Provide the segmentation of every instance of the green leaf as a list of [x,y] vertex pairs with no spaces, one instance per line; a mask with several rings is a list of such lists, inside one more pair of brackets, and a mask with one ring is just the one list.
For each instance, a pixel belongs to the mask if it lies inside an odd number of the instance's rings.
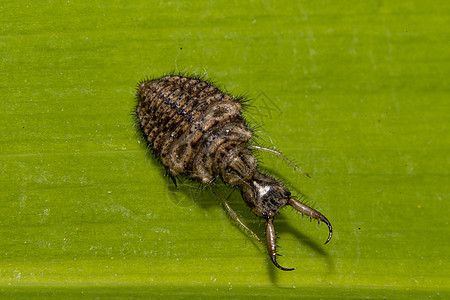
[[[450,296],[449,232],[449,107],[450,49],[448,45],[450,6],[448,1],[252,1],[161,1],[3,1],[1,6],[0,137],[0,292],[5,298],[42,297],[78,298],[83,295],[91,298],[173,296],[184,298],[207,296],[231,297],[380,298],[445,298]],[[262,169],[285,181],[294,195],[301,195],[332,222],[335,233],[330,244],[322,245],[327,236],[326,226],[310,223],[290,209],[284,209],[275,221],[281,249],[280,265],[298,268],[292,272],[278,271],[270,262],[265,248],[232,223],[212,193],[185,179],[177,191],[164,175],[164,167],[148,153],[134,125],[135,86],[144,77],[160,76],[173,70],[205,75],[236,95],[247,94],[252,101],[245,114],[264,145],[277,148],[313,176],[311,180],[295,172],[280,159],[261,153]],[[264,237],[264,223],[252,214],[235,191],[230,202],[253,231]],[[223,186],[225,195],[233,190]]]

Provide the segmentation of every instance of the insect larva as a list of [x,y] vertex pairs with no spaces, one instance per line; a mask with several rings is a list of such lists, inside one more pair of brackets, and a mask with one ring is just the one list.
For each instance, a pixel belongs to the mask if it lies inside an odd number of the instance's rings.
[[278,156],[293,164],[278,152],[274,150],[250,145],[252,133],[241,113],[242,104],[240,100],[222,92],[217,88],[209,83],[196,78],[177,75],[170,75],[156,79],[143,81],[138,84],[136,115],[144,136],[149,146],[164,164],[168,174],[176,185],[175,176],[179,174],[211,186],[232,218],[257,239],[260,240],[250,229],[246,227],[229,205],[227,201],[218,191],[214,183],[215,177],[220,177],[225,183],[239,188],[244,201],[256,215],[266,220],[266,234],[268,251],[272,262],[278,268],[286,271],[295,270],[281,267],[276,261],[276,237],[273,222],[275,216],[282,207],[289,205],[303,214],[326,223],[329,229],[329,235],[325,244],[330,241],[332,234],[332,226],[325,216],[308,206],[292,198],[290,191],[281,183],[272,177],[259,172],[257,160],[251,149],[269,152]]

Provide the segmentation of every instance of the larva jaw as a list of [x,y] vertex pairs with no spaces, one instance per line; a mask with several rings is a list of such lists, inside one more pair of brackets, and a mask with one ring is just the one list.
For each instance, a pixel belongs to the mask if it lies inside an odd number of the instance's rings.
[[[297,268],[285,268],[279,265],[276,259],[277,254],[276,251],[277,246],[276,241],[276,235],[275,228],[273,224],[273,215],[266,217],[266,233],[268,252],[272,262],[278,269],[285,271],[291,271]],[[328,226],[329,232],[328,240],[324,243],[327,244],[331,240],[332,234],[332,228],[331,224],[326,217],[317,211],[306,205],[292,198],[288,198],[286,205],[292,206],[296,210],[305,215],[323,222]]]
[[325,243],[326,244],[331,240],[332,236],[332,232],[333,232],[331,224],[326,217],[319,212],[308,206],[294,199],[290,198],[287,203],[287,204],[291,206],[296,210],[301,213],[317,220],[323,222],[327,225],[329,230],[329,234],[328,238]]
[[277,263],[276,256],[278,255],[276,252],[276,234],[275,229],[273,223],[273,218],[267,218],[266,221],[266,232],[267,244],[269,255],[273,264],[279,269],[285,271],[292,271],[296,269],[297,268],[285,268],[281,266]]

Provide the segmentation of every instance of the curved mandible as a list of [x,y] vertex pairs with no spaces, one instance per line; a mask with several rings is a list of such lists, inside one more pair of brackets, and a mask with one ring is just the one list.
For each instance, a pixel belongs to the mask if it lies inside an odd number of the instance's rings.
[[276,256],[278,255],[276,252],[276,246],[277,248],[276,241],[276,234],[275,229],[273,223],[273,218],[267,218],[266,221],[266,233],[268,250],[271,260],[275,266],[281,270],[286,271],[291,271],[297,269],[295,268],[285,268],[281,266],[277,263]]
[[288,204],[301,213],[306,215],[319,221],[320,222],[321,221],[325,223],[328,227],[329,231],[329,235],[327,241],[324,243],[326,244],[331,240],[332,234],[332,228],[331,224],[326,217],[319,212],[308,206],[294,199],[290,198],[287,204]]

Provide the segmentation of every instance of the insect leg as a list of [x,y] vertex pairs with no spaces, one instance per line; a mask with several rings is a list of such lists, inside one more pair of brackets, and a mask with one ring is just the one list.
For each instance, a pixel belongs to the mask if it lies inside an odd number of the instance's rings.
[[319,212],[308,206],[294,199],[290,198],[287,204],[291,205],[293,208],[301,213],[306,215],[319,221],[320,222],[321,221],[327,224],[329,231],[329,235],[327,241],[324,243],[326,244],[331,240],[332,234],[332,228],[331,224],[326,217]]
[[300,172],[306,176],[310,178],[311,178],[309,174],[303,171],[300,167],[296,165],[282,154],[279,152],[275,150],[268,148],[258,146],[254,145],[251,145],[250,148],[253,149],[269,153],[275,155],[280,158],[282,159],[294,168],[295,170]]
[[176,188],[178,189],[177,183],[176,181],[176,177],[169,168],[166,168],[166,173],[173,182]]
[[238,216],[236,212],[232,209],[227,200],[220,192],[218,188],[214,185],[210,185],[214,193],[221,201],[224,207],[227,211],[230,217],[235,221],[241,226],[250,234],[262,244],[262,243],[259,237],[241,221]]
[[276,234],[275,229],[273,223],[273,218],[267,218],[266,221],[266,231],[267,245],[270,258],[274,265],[281,270],[286,271],[291,271],[296,269],[294,268],[285,268],[281,266],[277,263],[276,256],[277,256],[276,249],[277,245],[276,244]]

